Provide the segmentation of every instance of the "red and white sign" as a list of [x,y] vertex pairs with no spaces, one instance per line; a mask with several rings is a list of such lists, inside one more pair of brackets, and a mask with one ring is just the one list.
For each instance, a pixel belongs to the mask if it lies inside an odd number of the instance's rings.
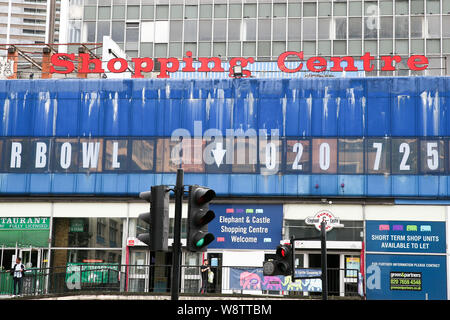
[[137,238],[133,237],[128,237],[127,240],[127,246],[146,246],[146,244],[141,241]]
[[[100,59],[92,58],[86,53],[80,53],[78,57],[74,54],[61,53],[53,54],[51,58],[51,62],[50,73],[68,74],[76,70],[76,63],[78,66],[77,71],[84,74],[95,73],[121,73],[133,70],[132,78],[144,78],[143,72],[152,72],[157,62],[160,66],[157,78],[170,78],[170,73],[179,72],[226,72],[222,66],[220,57],[199,57],[195,59],[200,62],[200,67],[194,68],[192,52],[188,51],[182,61],[185,64],[180,64],[179,58],[157,58],[153,59],[148,57],[138,58],[132,58],[130,67],[127,59],[121,58],[113,58],[106,62],[106,68],[104,68],[105,64]],[[368,52],[358,58],[349,56],[328,58],[332,62],[330,66],[324,57],[317,56],[309,58],[305,61],[303,51],[298,52],[294,51],[288,51],[283,53],[278,57],[277,62],[278,68],[283,72],[290,73],[301,72],[305,62],[307,69],[311,72],[321,72],[328,71],[332,72],[353,71],[362,71],[357,69],[355,65],[355,60],[362,61],[364,71],[369,72],[376,70],[373,62],[376,58]],[[235,57],[230,59],[229,63],[229,77],[235,77],[234,70],[234,66],[240,66],[242,70],[239,77],[246,78],[251,77],[251,71],[244,68],[255,62],[254,58]],[[406,64],[411,71],[421,71],[428,68],[429,61],[427,57],[423,55],[413,55],[406,59]],[[379,56],[381,62],[380,71],[395,71],[397,66],[404,58],[398,55]],[[294,57],[298,62],[298,66],[294,68],[287,67],[285,63]],[[345,67],[341,66],[342,62],[346,62]]]
[[315,216],[305,218],[305,223],[307,224],[314,225],[316,229],[320,231],[321,229],[321,225],[322,221],[325,221],[326,225],[325,230],[327,232],[331,230],[335,227],[341,226],[339,218],[335,217],[331,211],[327,210],[322,210],[318,212],[314,215]]

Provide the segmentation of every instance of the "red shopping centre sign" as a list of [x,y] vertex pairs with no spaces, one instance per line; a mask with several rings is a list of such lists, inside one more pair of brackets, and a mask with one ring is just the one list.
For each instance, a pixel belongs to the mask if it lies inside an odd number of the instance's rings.
[[[153,59],[148,57],[138,58],[132,58],[130,62],[123,58],[115,58],[106,62],[106,71],[103,67],[103,62],[99,59],[90,57],[88,53],[80,53],[77,57],[75,54],[59,53],[51,55],[51,62],[50,73],[66,74],[74,72],[85,73],[121,73],[129,71],[130,66],[134,71],[131,78],[143,78],[143,72],[159,72],[156,78],[170,78],[170,73],[179,72],[229,72],[229,77],[235,77],[234,66],[242,66],[241,78],[247,78],[251,76],[251,71],[245,68],[254,63],[254,58],[235,57],[230,59],[228,63],[229,67],[226,71],[222,66],[220,57],[199,57],[195,59],[201,64],[198,68],[194,68],[194,60],[192,52],[188,51],[180,64],[179,58],[157,58]],[[311,72],[325,72],[360,71],[355,65],[356,60],[362,62],[363,71],[370,72],[375,70],[374,57],[368,52],[358,58],[349,56],[337,57],[330,57],[328,61],[323,57],[319,56],[311,57],[305,60],[303,52],[288,51],[281,54],[277,60],[277,65],[280,71],[288,73],[295,73],[304,70],[304,66]],[[427,69],[429,62],[427,57],[423,55],[412,55],[406,59],[406,64],[411,71],[421,71]],[[396,55],[380,56],[380,71],[395,71],[398,63],[402,62],[406,58]],[[287,61],[299,61],[296,67],[287,66]],[[346,66],[341,66],[344,61]],[[155,70],[157,63],[159,68]]]

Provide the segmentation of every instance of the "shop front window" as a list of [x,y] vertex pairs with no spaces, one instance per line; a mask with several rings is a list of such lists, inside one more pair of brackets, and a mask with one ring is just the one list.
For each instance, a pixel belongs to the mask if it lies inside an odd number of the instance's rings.
[[[327,241],[363,241],[363,221],[340,221],[345,226],[338,228],[334,228],[327,233]],[[284,238],[289,238],[292,236],[296,238],[319,237],[320,233],[315,227],[314,225],[309,225],[303,220],[285,220],[285,226],[286,234]]]
[[122,244],[122,237],[123,219],[119,218],[54,218],[53,238],[52,247],[69,247],[92,248],[121,248]]

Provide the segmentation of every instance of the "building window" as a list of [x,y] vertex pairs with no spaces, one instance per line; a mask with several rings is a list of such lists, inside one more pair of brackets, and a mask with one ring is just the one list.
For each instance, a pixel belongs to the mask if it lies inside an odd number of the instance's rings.
[[308,3],[304,2],[303,7],[303,16],[306,17],[313,17],[317,16],[316,9],[316,3]]
[[181,5],[172,5],[170,9],[170,18],[173,19],[183,19],[183,6]]
[[363,149],[363,139],[339,139],[339,173],[343,173],[360,174],[364,172],[363,161],[364,156]]
[[[345,226],[342,228],[334,228],[327,233],[327,241],[363,241],[363,221],[355,221],[348,220],[339,222]],[[320,235],[320,231],[315,228],[315,226],[307,224],[304,220],[285,220],[285,232],[284,239],[287,239],[291,237],[299,238],[312,237],[317,237]]]
[[107,20],[111,18],[111,8],[109,7],[99,7],[98,10],[98,19],[101,20]]
[[207,18],[211,19],[212,17],[212,5],[206,4],[201,4],[200,7],[200,11],[199,9],[200,14],[200,18],[203,19],[203,18]]
[[274,19],[273,22],[273,31],[272,37],[273,41],[285,41],[286,39],[286,19]]
[[114,19],[125,19],[125,6],[113,6],[112,17]]
[[130,20],[138,20],[140,15],[140,10],[139,6],[127,6],[127,19]]
[[169,6],[165,5],[157,5],[156,8],[156,19],[159,20],[167,20],[169,17]]
[[185,11],[184,18],[187,19],[197,19],[198,17],[198,6],[194,5],[187,5],[189,6],[185,6]]
[[[54,218],[53,223],[53,227],[52,246],[56,248],[100,248],[104,247],[117,248],[122,248],[122,229],[123,223],[121,218],[93,218],[82,217],[78,218]],[[107,229],[108,223],[110,227]]]
[[96,7],[92,6],[85,6],[84,9],[84,20],[96,20]]
[[111,36],[114,41],[119,43],[124,42],[125,30],[124,32],[125,27],[125,23],[123,22],[114,22],[116,21],[112,22],[112,31]]
[[269,19],[259,19],[258,22],[258,40],[271,40],[271,20]]
[[225,41],[226,39],[226,30],[227,20],[214,20],[214,29],[213,31],[214,41]]
[[139,40],[139,23],[137,22],[132,22],[134,23],[128,22],[126,24],[126,42],[138,42]]
[[288,5],[288,16],[291,17],[301,17],[301,3],[293,3],[289,2]]
[[417,14],[418,15],[423,15],[424,13],[424,0],[411,0],[411,14],[413,15]]
[[347,19],[345,18],[336,18],[334,19],[335,33],[335,39],[346,39],[347,37]]
[[227,18],[227,5],[225,4],[215,4],[214,7],[214,18]]
[[184,23],[184,41],[192,42],[196,42],[197,40],[197,20],[185,20]]
[[256,4],[244,4],[244,18],[256,18],[257,12],[257,8]]
[[240,4],[230,4],[229,7],[229,18],[241,18],[242,16],[242,5]]

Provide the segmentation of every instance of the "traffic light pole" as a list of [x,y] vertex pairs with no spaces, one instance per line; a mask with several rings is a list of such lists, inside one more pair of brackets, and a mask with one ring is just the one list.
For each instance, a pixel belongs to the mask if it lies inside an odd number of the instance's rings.
[[326,222],[322,220],[321,225],[321,258],[322,272],[321,276],[322,282],[322,300],[327,300],[328,298],[328,291],[327,270],[327,258],[326,237]]
[[[322,282],[322,300],[328,300],[328,292],[327,269],[327,264],[326,231],[326,222],[322,220],[321,225],[320,237],[315,237],[297,238],[291,237],[290,242],[291,242],[293,254],[292,255],[292,273],[291,277],[292,281],[303,279],[321,278]],[[295,256],[295,240],[313,240],[315,239],[320,239],[321,243],[321,276],[315,277],[296,277],[295,274],[295,262],[294,264]]]
[[179,296],[180,273],[181,249],[181,232],[182,210],[182,202],[184,191],[184,187],[183,183],[184,173],[182,168],[177,170],[176,184],[174,192],[175,192],[175,208],[174,231],[174,241],[172,247],[173,251],[172,264],[172,272],[171,295],[171,300],[178,300]]

